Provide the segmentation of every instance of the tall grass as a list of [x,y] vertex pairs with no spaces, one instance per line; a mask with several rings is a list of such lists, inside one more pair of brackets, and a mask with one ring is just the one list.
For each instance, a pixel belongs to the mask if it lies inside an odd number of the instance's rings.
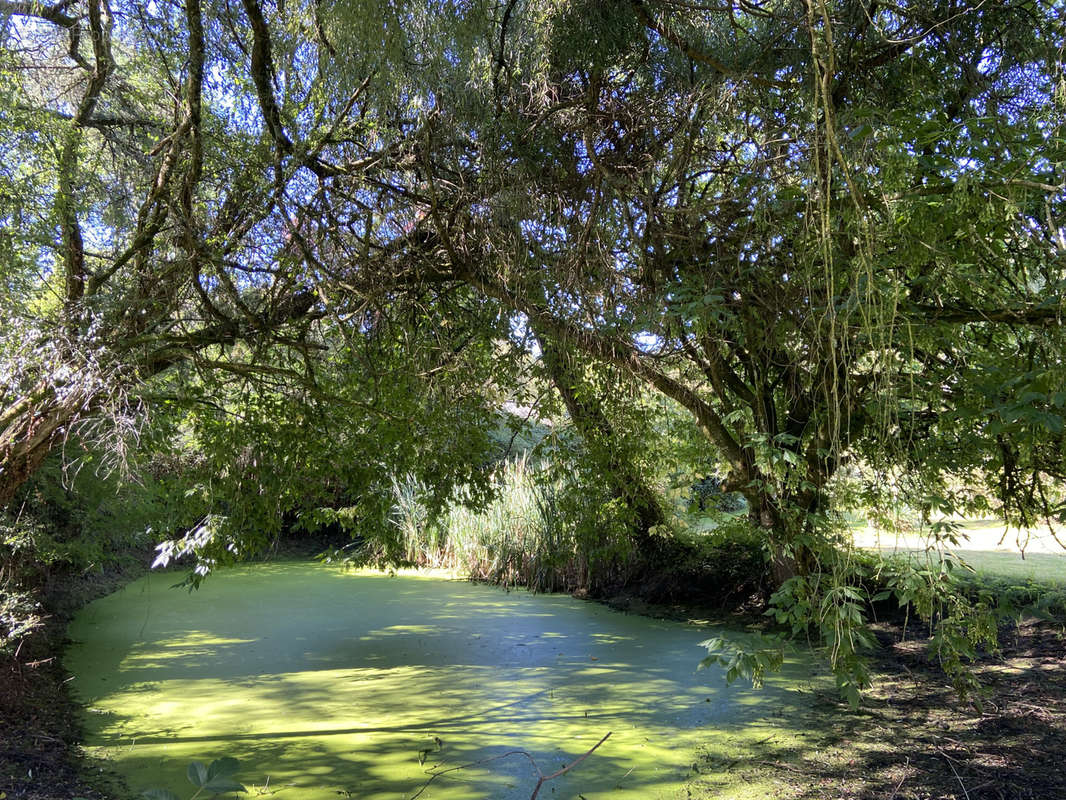
[[413,480],[393,481],[394,502],[391,519],[402,539],[406,560],[414,565],[457,569],[476,579],[509,586],[523,585],[534,591],[574,590],[588,587],[590,552],[604,553],[604,542],[589,543],[580,523],[581,510],[574,507],[575,492],[564,480],[539,472],[522,458],[502,465],[494,477],[493,500],[479,509],[460,497],[435,519],[431,517],[423,500],[426,489]]

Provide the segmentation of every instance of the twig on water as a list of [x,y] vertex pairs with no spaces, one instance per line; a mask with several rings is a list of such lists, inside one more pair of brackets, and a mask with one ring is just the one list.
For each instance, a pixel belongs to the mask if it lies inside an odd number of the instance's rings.
[[564,774],[574,768],[603,744],[613,733],[608,731],[597,743],[571,763],[546,776],[541,771],[536,761],[528,751],[522,750],[514,750],[477,761],[449,768],[435,772],[409,800],[414,800],[423,794],[436,778],[449,773],[468,768],[479,766],[516,755],[524,756],[533,767],[538,776],[538,782],[529,800],[535,800],[543,784]]
[[[541,774],[537,784],[529,800],[535,800],[541,788],[544,783],[562,775],[569,771],[580,763],[601,745],[602,745],[611,734],[611,732],[609,732],[591,748],[571,763],[565,766],[553,773],[547,776]],[[534,768],[538,767],[534,761]],[[540,773],[539,767],[537,770]]]
[[431,776],[415,794],[413,794],[409,800],[416,800],[433,782],[437,778],[449,773],[473,767],[479,766],[516,755],[521,755],[525,757],[535,764],[531,755],[527,751],[521,750],[514,750],[474,762],[464,764],[434,772]]

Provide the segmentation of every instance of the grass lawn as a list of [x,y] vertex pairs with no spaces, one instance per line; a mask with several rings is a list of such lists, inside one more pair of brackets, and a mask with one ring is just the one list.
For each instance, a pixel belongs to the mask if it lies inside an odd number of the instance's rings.
[[[954,551],[982,577],[1005,578],[1014,581],[1031,581],[1056,586],[1066,586],[1066,552],[1046,526],[1026,531],[1006,527],[1000,520],[966,520],[957,522],[961,546]],[[868,525],[855,530],[855,541],[860,547],[878,549],[887,554],[925,551],[930,543],[926,534],[917,531],[898,533],[880,531]],[[1058,539],[1065,541],[1064,532],[1059,531]]]
[[1040,553],[1027,555],[1024,559],[1017,554],[981,551],[961,550],[957,553],[967,564],[973,567],[979,577],[999,577],[1017,581],[1032,581],[1044,584],[1066,587],[1066,555],[1057,555]]

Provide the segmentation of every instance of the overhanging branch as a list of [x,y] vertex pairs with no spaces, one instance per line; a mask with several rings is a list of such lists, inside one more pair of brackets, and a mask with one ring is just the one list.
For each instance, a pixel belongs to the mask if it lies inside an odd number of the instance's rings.
[[645,362],[631,346],[558,318],[547,309],[505,286],[478,274],[476,270],[460,268],[457,264],[457,276],[483,293],[528,316],[533,324],[550,335],[562,346],[574,346],[599,359],[623,368],[677,402],[693,414],[699,428],[706,438],[720,448],[733,469],[742,474],[747,474],[751,465],[741,446],[731,434],[715,410],[691,388]]
[[1020,325],[1052,325],[1061,326],[1066,320],[1066,308],[1060,301],[1053,305],[1025,306],[993,308],[980,308],[958,305],[932,306],[926,304],[911,307],[928,322],[939,322],[955,324],[980,323],[1004,323]]
[[80,18],[68,15],[67,10],[72,3],[68,0],[52,5],[46,5],[30,0],[0,0],[0,15],[9,16],[22,16],[33,17],[47,21],[64,28],[72,28],[78,24]]

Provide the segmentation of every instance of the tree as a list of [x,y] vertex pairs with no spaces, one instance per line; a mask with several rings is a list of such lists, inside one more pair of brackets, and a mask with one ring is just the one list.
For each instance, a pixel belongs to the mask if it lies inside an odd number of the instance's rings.
[[3,21],[2,172],[2,290],[7,314],[0,381],[0,506],[4,505],[58,442],[83,420],[137,406],[156,377],[183,366],[313,388],[314,355],[326,347],[315,325],[324,318],[349,319],[369,302],[364,292],[350,305],[343,301],[328,254],[315,251],[318,230],[328,225],[377,227],[380,241],[396,239],[397,219],[373,205],[374,172],[394,170],[412,130],[387,87],[368,100],[371,78],[402,46],[402,41],[381,55],[366,44],[395,20],[387,14],[373,30],[332,43],[327,23],[318,4],[267,11],[255,0],[237,6],[202,2],[122,3],[88,0],[51,5],[5,1],[0,6]]
[[[474,290],[460,306],[475,317],[491,302],[505,314],[523,314],[550,344],[620,368],[688,409],[775,543],[781,581],[804,560],[792,544],[817,519],[840,463],[861,454],[868,465],[914,467],[915,439],[953,437],[952,455],[921,471],[925,493],[949,471],[1008,475],[997,487],[1003,505],[1028,519],[1043,500],[1042,477],[1061,474],[1060,345],[1062,92],[1056,85],[1061,32],[1050,6],[1034,3],[961,10],[919,1],[900,9],[846,2],[683,9],[646,3],[510,3],[503,9],[404,10],[368,26],[369,8],[265,7],[248,0],[239,11],[227,6],[32,6],[8,2],[6,71],[15,79],[6,101],[8,170],[6,287],[35,347],[9,347],[2,441],[4,500],[69,425],[98,406],[115,385],[133,386],[180,363],[307,380],[316,320],[366,302],[435,302],[454,285]],[[1031,361],[1021,382],[1006,361],[1018,349]],[[235,342],[248,340],[244,363],[232,363]],[[69,63],[77,79],[63,87],[58,77]],[[144,88],[152,78],[178,100]],[[28,189],[19,178],[31,168],[39,177]],[[987,427],[1005,407],[1015,419]],[[157,33],[164,17],[178,38]],[[381,39],[381,55],[360,52]]]
[[661,506],[661,501],[635,463],[592,386],[583,377],[580,363],[568,349],[558,347],[549,337],[540,336],[538,342],[545,373],[562,400],[568,415],[583,442],[586,455],[591,458],[599,469],[602,482],[608,486],[612,496],[623,504],[632,521],[631,526],[636,544],[645,556],[655,558],[658,542],[655,537],[656,529],[666,523],[666,516]]
[[[471,286],[563,347],[619,368],[685,407],[729,469],[728,487],[742,492],[771,542],[778,582],[812,569],[834,477],[843,463],[859,458],[882,473],[907,469],[915,504],[959,511],[978,501],[976,492],[950,500],[940,489],[952,474],[991,487],[1007,514],[1059,513],[1045,487],[1062,472],[1062,328],[1063,94],[1057,88],[1062,31],[1050,6],[1034,3],[962,10],[930,2],[896,7],[815,3],[715,9],[634,3],[554,5],[542,29],[532,6],[512,3],[480,58],[493,67],[468,93],[492,94],[494,109],[477,106],[464,91],[441,96],[427,126],[420,170],[431,188],[419,212],[433,235],[418,269]],[[1021,371],[1010,362],[1020,351],[1029,362]]]
[[[997,507],[1022,522],[1062,513],[1063,440],[1064,123],[1063,30],[1058,7],[1044,0],[966,6],[929,0],[902,3],[802,0],[714,5],[658,0],[511,0],[504,4],[285,3],[108,5],[101,0],[45,6],[2,0],[5,26],[4,165],[4,288],[24,332],[6,342],[0,434],[0,502],[4,501],[70,426],[117,396],[184,367],[277,382],[314,397],[317,365],[343,341],[373,341],[377,318],[432,321],[409,341],[413,351],[447,360],[473,346],[483,353],[529,329],[542,341],[542,364],[587,440],[612,438],[625,423],[590,404],[581,384],[597,368],[616,370],[685,408],[728,473],[725,488],[742,492],[767,541],[777,584],[793,592],[831,562],[834,492],[845,464],[899,484],[913,505],[943,511]],[[643,528],[655,527],[653,505],[640,489],[622,492]],[[632,465],[607,459],[608,482],[633,488]],[[477,357],[460,395],[494,383]]]
[[[834,505],[844,464],[866,477],[866,501],[908,502],[927,514],[995,510],[1022,524],[1066,519],[1061,480],[1064,473],[1063,254],[1063,29],[1055,7],[1041,2],[968,8],[921,2],[894,5],[812,2],[757,5],[574,3],[535,8],[511,2],[480,61],[493,67],[470,91],[494,97],[491,113],[457,91],[435,109],[420,164],[429,184],[424,273],[471,286],[564,349],[623,371],[686,409],[728,471],[726,488],[742,492],[772,556],[778,619],[800,634],[813,627],[827,647],[842,690],[854,703],[869,679],[860,652],[873,641],[864,628],[865,576],[841,550]],[[935,628],[934,648],[962,691],[972,687],[961,660],[996,634],[988,609],[974,607],[946,581],[933,581],[913,595],[914,574],[887,575],[896,598],[921,610]]]

